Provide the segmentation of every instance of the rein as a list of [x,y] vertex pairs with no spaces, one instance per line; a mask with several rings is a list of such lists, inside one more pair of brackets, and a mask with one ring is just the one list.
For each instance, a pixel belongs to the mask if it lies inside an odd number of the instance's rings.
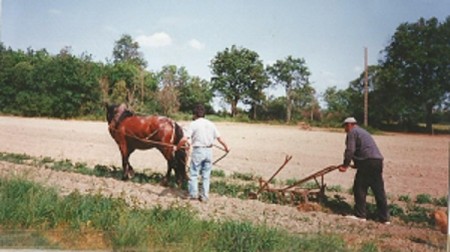
[[213,146],[223,151],[225,153],[222,156],[215,160],[212,164],[214,165],[216,164],[227,156],[229,152],[225,151],[225,149],[223,149],[223,148],[219,146],[214,144]]
[[[188,148],[186,146],[182,146],[180,147],[177,145],[164,143],[160,141],[156,141],[148,139],[145,139],[138,137],[134,134],[130,134],[129,132],[125,131],[125,136],[128,137],[132,138],[139,141],[143,143],[157,145],[165,147],[170,147],[174,148],[175,151],[180,148],[180,149],[184,149]],[[114,127],[109,126],[109,130],[114,132],[118,132],[119,130]],[[154,131],[149,137],[151,137],[156,134],[158,133],[158,131]]]

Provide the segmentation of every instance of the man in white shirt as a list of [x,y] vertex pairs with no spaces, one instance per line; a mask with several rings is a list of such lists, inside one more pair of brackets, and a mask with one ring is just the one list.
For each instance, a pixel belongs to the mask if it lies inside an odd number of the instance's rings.
[[[229,152],[229,148],[221,136],[214,123],[205,118],[205,109],[203,105],[199,104],[193,109],[193,120],[187,130],[186,135],[187,139],[190,140],[190,144],[192,148],[190,168],[189,193],[190,199],[198,199],[205,202],[208,200],[210,184],[210,176],[212,168],[212,147],[216,138],[223,147],[226,152]],[[199,195],[198,184],[198,177],[200,173],[202,177],[202,189]]]

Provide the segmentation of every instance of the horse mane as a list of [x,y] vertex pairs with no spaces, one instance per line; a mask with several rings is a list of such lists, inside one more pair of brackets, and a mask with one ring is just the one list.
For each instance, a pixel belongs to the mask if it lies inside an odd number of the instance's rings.
[[118,125],[125,119],[129,117],[131,117],[135,115],[136,114],[132,111],[127,109],[125,109],[120,115],[117,120],[116,124]]
[[107,105],[107,120],[109,125],[110,123],[114,122],[116,129],[120,123],[125,119],[129,117],[136,115],[133,111],[129,110],[125,104],[122,104],[118,105],[115,104],[111,105]]

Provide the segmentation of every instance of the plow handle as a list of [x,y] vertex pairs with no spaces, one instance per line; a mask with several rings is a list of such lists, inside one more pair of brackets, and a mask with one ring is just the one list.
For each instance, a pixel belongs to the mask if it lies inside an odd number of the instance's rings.
[[339,168],[339,166],[329,166],[305,178],[298,181],[293,184],[282,189],[282,191],[283,191],[287,190],[304,183],[305,182],[310,180],[319,176],[322,176],[330,172]]
[[256,194],[259,194],[273,179],[285,166],[292,158],[292,156],[286,156],[284,163],[280,166],[278,170],[271,176],[269,180],[265,181],[265,183],[260,188]]

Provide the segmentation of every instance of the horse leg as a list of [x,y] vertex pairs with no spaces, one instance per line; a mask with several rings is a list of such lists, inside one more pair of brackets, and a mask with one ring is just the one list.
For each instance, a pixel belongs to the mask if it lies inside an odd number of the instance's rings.
[[134,149],[129,149],[125,144],[120,146],[120,149],[122,157],[123,176],[123,178],[121,179],[126,180],[131,179],[134,175],[134,171],[129,161],[129,158]]
[[174,160],[172,150],[168,148],[158,148],[159,150],[163,155],[167,162],[167,171],[165,176],[161,182],[161,185],[164,186],[168,186],[172,169],[175,169],[174,163],[173,160]]
[[169,184],[171,172],[173,168],[173,162],[170,160],[168,160],[167,163],[167,170],[166,174],[161,183],[161,185],[166,186],[170,185]]
[[183,182],[185,182],[189,180],[186,169],[187,165],[187,154],[185,149],[180,149],[175,152],[175,158],[174,156],[175,162],[175,168],[174,166],[176,177],[177,175],[177,182],[180,188],[182,186]]
[[129,167],[128,169],[129,164],[128,157],[129,159],[128,155],[124,154],[123,156],[122,154],[122,161],[123,173],[122,180],[128,180],[128,171]]

